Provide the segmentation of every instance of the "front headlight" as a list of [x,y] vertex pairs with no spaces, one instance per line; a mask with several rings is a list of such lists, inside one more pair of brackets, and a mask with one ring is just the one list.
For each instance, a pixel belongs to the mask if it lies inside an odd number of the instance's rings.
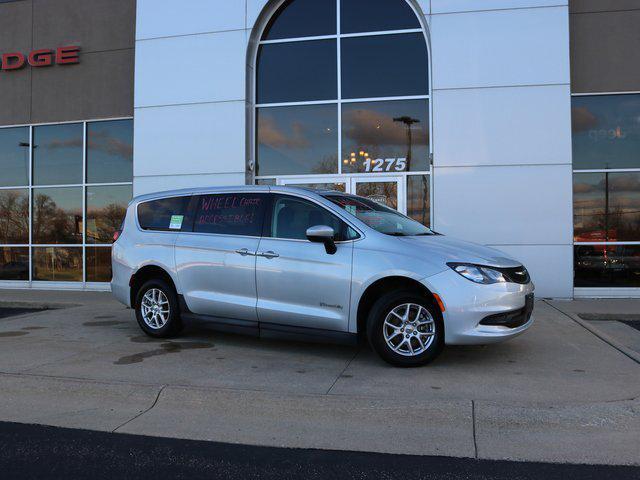
[[476,283],[483,284],[489,284],[502,283],[507,281],[503,273],[495,269],[489,267],[471,264],[451,263],[447,263],[448,266],[465,278]]

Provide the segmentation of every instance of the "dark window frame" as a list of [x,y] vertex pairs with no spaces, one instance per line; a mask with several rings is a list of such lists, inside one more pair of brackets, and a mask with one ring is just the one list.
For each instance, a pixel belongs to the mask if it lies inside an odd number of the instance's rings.
[[[180,233],[183,229],[185,225],[185,220],[187,217],[188,208],[190,207],[191,201],[193,194],[189,193],[184,195],[173,195],[164,197],[160,197],[139,202],[136,206],[136,222],[139,229],[143,231],[163,232],[174,233]],[[149,227],[144,227],[140,220],[140,207],[149,203],[165,200],[180,198],[185,198],[188,197],[188,201],[184,204],[182,212],[183,218],[183,222],[180,229],[169,229],[169,226],[163,228]]]

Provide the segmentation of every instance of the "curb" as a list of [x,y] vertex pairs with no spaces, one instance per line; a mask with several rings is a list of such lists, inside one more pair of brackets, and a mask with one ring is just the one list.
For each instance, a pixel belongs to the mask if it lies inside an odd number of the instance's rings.
[[587,330],[618,351],[637,363],[640,364],[640,353],[630,349],[619,342],[614,338],[598,329],[575,314],[566,312],[545,300],[541,300],[552,308],[574,321]]

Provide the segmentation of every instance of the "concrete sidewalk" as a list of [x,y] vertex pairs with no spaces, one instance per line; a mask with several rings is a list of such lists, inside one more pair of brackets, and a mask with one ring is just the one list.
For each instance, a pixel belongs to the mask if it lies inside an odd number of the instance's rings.
[[594,329],[588,329],[579,315],[592,313],[629,314],[640,311],[640,301],[615,301],[537,302],[534,314],[536,322],[528,333],[504,344],[484,347],[449,347],[433,365],[418,369],[395,369],[381,362],[367,349],[270,341],[210,332],[205,324],[189,324],[181,338],[160,342],[141,335],[132,313],[103,293],[0,290],[0,306],[45,304],[62,308],[0,319],[0,420],[183,438],[264,445],[561,462],[623,464],[640,464],[640,365],[629,354],[634,350],[607,334],[604,341]]

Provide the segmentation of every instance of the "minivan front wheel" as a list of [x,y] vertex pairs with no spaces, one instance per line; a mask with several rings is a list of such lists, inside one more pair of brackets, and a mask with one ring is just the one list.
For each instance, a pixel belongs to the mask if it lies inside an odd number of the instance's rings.
[[167,284],[164,280],[158,279],[153,279],[144,283],[137,293],[135,310],[138,323],[141,329],[148,335],[153,337],[164,338],[173,336],[179,332],[182,327],[176,294],[173,288]]
[[441,313],[433,302],[423,296],[409,292],[392,292],[381,297],[373,306],[370,312],[367,325],[367,335],[372,348],[379,354],[382,359],[395,366],[404,367],[414,367],[427,364],[439,355],[444,345],[444,330]]

